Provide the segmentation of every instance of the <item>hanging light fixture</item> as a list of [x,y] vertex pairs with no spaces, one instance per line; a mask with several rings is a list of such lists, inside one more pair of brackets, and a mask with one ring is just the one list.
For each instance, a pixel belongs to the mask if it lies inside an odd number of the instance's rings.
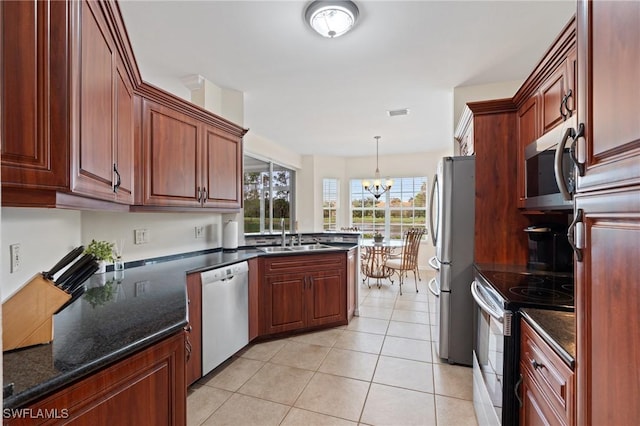
[[384,186],[382,183],[382,180],[380,176],[379,165],[379,142],[380,136],[375,136],[376,142],[376,167],[373,184],[373,186],[369,180],[364,180],[362,183],[364,189],[368,191],[377,199],[391,188],[393,184],[393,180],[387,179],[386,178]]
[[354,26],[359,14],[358,8],[352,1],[337,0],[333,1],[321,0],[316,0],[309,4],[305,13],[305,19],[309,26],[324,37],[331,38],[339,37],[347,32]]

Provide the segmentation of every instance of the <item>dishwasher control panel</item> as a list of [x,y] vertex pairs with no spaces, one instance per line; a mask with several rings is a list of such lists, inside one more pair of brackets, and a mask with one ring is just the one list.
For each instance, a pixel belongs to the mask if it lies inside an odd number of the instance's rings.
[[248,263],[246,262],[242,262],[218,268],[207,271],[201,273],[201,280],[202,284],[205,284],[223,280],[239,274],[247,273],[249,268],[248,267]]

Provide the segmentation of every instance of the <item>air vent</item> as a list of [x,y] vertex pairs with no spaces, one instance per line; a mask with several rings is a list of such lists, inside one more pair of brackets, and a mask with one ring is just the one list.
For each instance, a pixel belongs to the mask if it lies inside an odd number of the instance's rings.
[[405,108],[406,109],[388,110],[387,112],[388,116],[393,117],[397,116],[401,116],[408,115],[409,113],[409,109]]

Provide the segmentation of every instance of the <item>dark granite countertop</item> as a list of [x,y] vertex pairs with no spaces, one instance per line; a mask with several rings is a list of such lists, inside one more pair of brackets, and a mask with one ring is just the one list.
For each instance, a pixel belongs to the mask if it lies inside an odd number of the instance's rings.
[[522,316],[553,349],[567,365],[573,370],[575,367],[575,313],[559,311],[525,308],[521,310]]
[[193,256],[176,256],[171,260],[138,262],[141,266],[125,269],[123,278],[116,280],[113,272],[95,275],[85,283],[86,289],[84,294],[54,317],[54,341],[49,344],[14,350],[3,354],[3,385],[14,383],[13,395],[4,397],[3,408],[16,408],[23,407],[35,400],[181,330],[187,323],[186,275],[246,260],[262,254],[254,249],[243,249],[230,253],[219,251]]
[[[54,316],[54,341],[49,344],[14,350],[3,354],[3,386],[13,383],[13,394],[4,398],[3,408],[21,408],[44,396],[181,330],[187,323],[186,275],[236,263],[260,256],[272,256],[252,247],[245,247],[233,252],[218,250],[197,254],[191,253],[128,263],[122,278],[117,279],[113,272],[95,275],[85,283],[85,294]],[[354,247],[354,243],[330,243],[338,249],[347,250]],[[303,255],[311,252],[287,252],[274,255]]]

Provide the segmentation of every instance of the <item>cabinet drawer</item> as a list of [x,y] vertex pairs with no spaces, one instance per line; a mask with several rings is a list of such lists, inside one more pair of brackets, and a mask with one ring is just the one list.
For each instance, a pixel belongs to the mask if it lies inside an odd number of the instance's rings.
[[289,272],[301,272],[329,270],[344,267],[346,260],[344,253],[333,253],[329,254],[294,255],[267,257],[263,258],[263,274]]
[[559,416],[568,424],[572,424],[573,414],[573,397],[574,392],[573,373],[563,362],[560,358],[525,321],[522,321],[521,359],[521,367],[523,375],[527,374],[541,390],[543,395]]

